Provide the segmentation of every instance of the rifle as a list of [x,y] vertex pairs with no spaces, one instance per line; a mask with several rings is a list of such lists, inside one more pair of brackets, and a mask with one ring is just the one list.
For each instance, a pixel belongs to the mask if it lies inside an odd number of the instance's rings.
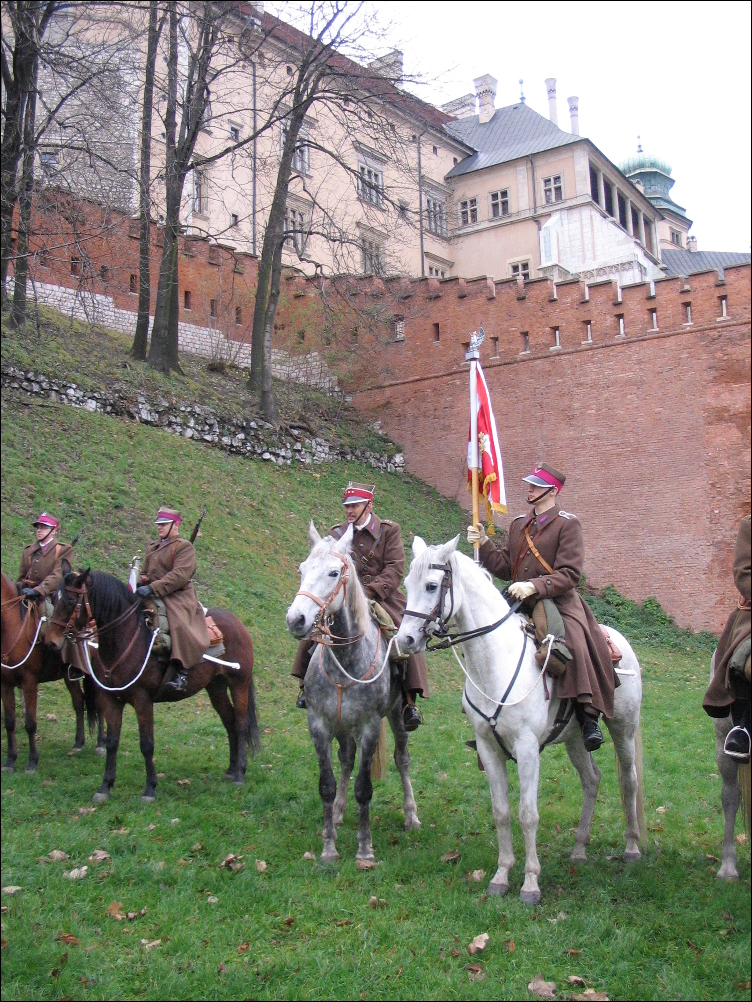
[[207,513],[207,509],[204,509],[201,514],[193,530],[189,540],[192,545],[196,539],[200,529],[200,527],[204,518]]
[[73,548],[79,540],[84,533],[84,528],[81,528],[77,534],[74,537],[70,545]]

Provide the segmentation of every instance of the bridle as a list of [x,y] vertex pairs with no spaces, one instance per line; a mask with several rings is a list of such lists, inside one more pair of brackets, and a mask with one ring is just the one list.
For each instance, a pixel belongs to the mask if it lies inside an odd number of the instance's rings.
[[341,590],[344,589],[344,605],[348,600],[348,586],[350,571],[348,560],[336,551],[332,551],[334,556],[341,560],[343,565],[336,585],[325,601],[311,592],[301,589],[295,595],[309,598],[320,608],[315,617],[310,635],[311,642],[330,647],[336,647],[347,646],[359,642],[363,636],[362,632],[352,637],[342,637],[331,633],[331,626],[334,618],[328,614],[330,606]]
[[[406,609],[402,618],[410,616],[424,621],[419,633],[430,638],[442,638],[430,646],[426,642],[426,650],[430,651],[447,649],[464,642],[487,634],[497,629],[517,611],[522,603],[519,599],[511,604],[507,613],[496,622],[463,633],[449,634],[449,624],[454,612],[454,597],[452,567],[450,561],[445,564],[429,563],[429,570],[439,570],[443,572],[436,604],[429,614]],[[447,594],[450,598],[450,607],[448,615],[444,616],[444,607]]]
[[[28,615],[22,618],[21,624],[12,642],[7,648],[5,654],[0,655],[0,662],[4,668],[13,670],[22,666],[29,658],[36,644],[45,617],[40,617],[39,611],[35,603],[28,601]],[[27,653],[23,660],[14,665],[6,664],[5,660],[15,648],[24,633],[28,633],[28,627],[35,614],[37,618],[36,631]],[[23,603],[25,597],[21,595],[9,599],[2,603],[3,609]]]

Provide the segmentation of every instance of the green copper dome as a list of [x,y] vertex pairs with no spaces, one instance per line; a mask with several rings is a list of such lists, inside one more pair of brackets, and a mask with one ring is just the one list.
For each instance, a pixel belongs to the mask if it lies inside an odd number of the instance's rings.
[[667,210],[681,216],[686,216],[685,209],[674,202],[669,193],[675,182],[671,176],[672,169],[670,165],[656,157],[646,154],[639,146],[637,153],[619,165],[619,169],[631,181],[641,187],[646,197],[658,208],[662,210]]

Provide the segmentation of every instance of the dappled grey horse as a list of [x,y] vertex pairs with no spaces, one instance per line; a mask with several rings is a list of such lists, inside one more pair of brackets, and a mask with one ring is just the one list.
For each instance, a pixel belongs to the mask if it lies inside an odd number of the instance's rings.
[[[408,735],[402,723],[402,696],[399,680],[392,677],[387,644],[370,614],[367,598],[360,584],[348,548],[353,536],[351,526],[338,542],[331,536],[321,538],[311,521],[309,531],[312,552],[300,566],[301,586],[285,617],[290,632],[298,638],[309,637],[316,646],[304,681],[309,730],[320,764],[319,790],[323,803],[323,860],[337,859],[336,826],[342,823],[348,787],[357,748],[360,764],[354,788],[359,812],[358,850],[355,858],[364,869],[374,862],[369,816],[372,795],[371,764],[379,742],[382,717],[388,718],[395,740],[394,758],[403,785],[405,824],[407,829],[420,827],[409,772]],[[332,741],[335,736],[339,742],[340,780],[336,783],[332,764]]]

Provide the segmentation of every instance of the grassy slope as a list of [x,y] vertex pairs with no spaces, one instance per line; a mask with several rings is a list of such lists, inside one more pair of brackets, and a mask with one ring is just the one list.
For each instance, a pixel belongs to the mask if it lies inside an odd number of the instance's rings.
[[[164,773],[156,806],[142,806],[143,767],[134,715],[126,711],[114,798],[91,815],[78,815],[101,780],[102,766],[90,743],[75,762],[64,757],[73,735],[71,704],[62,685],[43,687],[40,697],[40,771],[2,777],[2,885],[22,885],[19,895],[3,898],[2,997],[31,997],[522,997],[537,971],[566,991],[567,975],[578,974],[613,998],[743,998],[750,973],[749,849],[741,849],[739,885],[718,885],[707,853],[718,855],[722,830],[711,724],[699,708],[709,660],[708,640],[676,632],[650,609],[643,615],[614,596],[597,610],[634,636],[646,679],[643,720],[649,838],[643,863],[627,868],[609,857],[623,848],[623,827],[610,742],[597,756],[604,773],[588,866],[572,869],[568,860],[581,794],[562,748],[548,749],[543,761],[540,800],[541,906],[531,911],[518,902],[523,841],[515,818],[513,829],[518,860],[509,899],[482,900],[483,888],[467,876],[476,868],[494,872],[497,852],[487,784],[464,742],[472,733],[458,706],[462,683],[455,663],[434,655],[429,662],[433,696],[423,707],[427,722],[411,740],[412,772],[423,829],[404,833],[399,784],[393,764],[373,799],[376,870],[364,875],[354,868],[356,813],[352,795],[338,844],[343,860],[332,869],[302,860],[305,851],[320,851],[321,814],[316,767],[303,714],[292,707],[296,689],[288,674],[295,645],[284,631],[284,612],[297,586],[296,565],[306,552],[306,519],[325,525],[339,517],[338,496],[346,477],[374,475],[355,466],[299,470],[236,459],[154,430],[5,394],[2,413],[2,567],[12,573],[29,534],[29,516],[43,504],[64,515],[64,537],[86,525],[77,560],[124,576],[130,557],[150,539],[152,513],[159,502],[173,501],[191,518],[205,505],[209,510],[199,548],[199,597],[237,611],[254,634],[259,711],[264,743],[241,791],[220,782],[227,758],[225,734],[206,697],[156,710],[157,768]],[[449,539],[465,522],[461,511],[412,479],[377,475],[379,509],[400,521],[407,544],[415,531],[434,541]],[[483,930],[491,934],[488,948],[480,957],[484,980],[469,981],[466,945]],[[112,855],[77,883],[64,879],[63,870],[82,864],[96,847]],[[105,913],[111,901],[147,914],[118,924]],[[218,866],[228,852],[242,853],[247,868],[234,874]],[[68,864],[38,861],[55,847],[71,854]],[[457,865],[440,863],[441,854],[456,848],[462,855]],[[77,936],[79,947],[55,942],[60,932]],[[517,808],[516,768],[510,767],[513,813]],[[367,907],[371,894],[388,901],[382,910]],[[158,938],[163,943],[148,953],[139,942]],[[269,864],[261,875],[253,863],[258,858]],[[27,744],[20,731],[21,764]]]

